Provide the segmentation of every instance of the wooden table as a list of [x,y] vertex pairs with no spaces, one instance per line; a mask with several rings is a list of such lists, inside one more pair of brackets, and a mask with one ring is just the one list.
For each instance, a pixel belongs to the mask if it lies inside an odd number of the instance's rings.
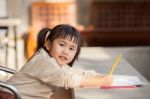
[[[147,84],[139,88],[134,88],[126,89],[128,88],[116,89],[109,89],[91,88],[75,88],[74,93],[75,91],[75,99],[149,99],[150,97],[150,84]],[[85,54],[87,54],[87,56],[93,56],[94,53],[101,53],[96,51],[95,50],[93,47],[93,53],[87,53],[83,51],[80,53],[82,54],[80,58],[79,57],[79,62],[76,63],[74,67],[75,68],[77,68],[92,69],[100,73],[107,73],[113,63],[115,59],[115,58],[108,57],[103,59],[99,57],[96,59],[97,54],[96,56],[95,54],[95,60],[94,58],[86,57],[81,57]],[[134,68],[124,59],[122,57],[122,59],[118,65],[114,73],[114,75],[130,75],[137,76],[139,77],[141,81],[149,83],[147,79],[144,77]],[[106,52],[105,54],[107,55]]]

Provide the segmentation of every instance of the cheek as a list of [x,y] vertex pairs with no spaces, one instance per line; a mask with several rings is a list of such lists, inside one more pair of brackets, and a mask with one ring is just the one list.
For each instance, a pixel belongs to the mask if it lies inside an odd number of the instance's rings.
[[70,57],[72,61],[75,56],[76,52],[71,52]]
[[57,55],[59,51],[58,52],[59,48],[57,48],[54,46],[53,45],[50,51],[51,56],[54,57],[56,56],[54,55]]
[[60,53],[60,49],[58,48],[54,48],[53,50],[52,48],[51,54],[54,56],[59,54]]

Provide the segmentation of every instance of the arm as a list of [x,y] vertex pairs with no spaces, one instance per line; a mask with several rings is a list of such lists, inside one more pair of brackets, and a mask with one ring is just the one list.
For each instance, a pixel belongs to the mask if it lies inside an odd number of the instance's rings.
[[[27,72],[27,74],[34,77],[43,82],[47,84],[48,85],[52,85],[61,87],[70,88],[81,87],[79,86],[86,87],[99,87],[103,85],[107,82],[109,83],[110,82],[106,80],[110,77],[108,77],[108,78],[104,76],[105,77],[98,75],[95,71],[87,70],[74,69],[70,67],[69,66],[63,69],[58,65],[54,59],[50,59],[48,55],[48,57],[43,57],[43,56],[41,53],[40,56],[36,59],[34,59],[34,65],[32,62],[32,70],[31,68],[30,70],[31,66],[27,66],[30,68],[28,70],[26,66]],[[42,70],[42,74],[41,72]]]
[[74,72],[79,74],[82,75],[80,82],[80,85],[78,86],[83,87],[95,87],[106,86],[110,86],[112,84],[113,76],[111,75],[104,75],[97,73],[93,70],[82,70],[78,68],[79,69],[75,68],[77,69],[74,68],[73,70]]
[[94,78],[87,78],[81,79],[80,86],[81,87],[97,87],[106,86],[110,86],[112,83],[113,79],[112,75],[100,75],[102,76],[98,75]]

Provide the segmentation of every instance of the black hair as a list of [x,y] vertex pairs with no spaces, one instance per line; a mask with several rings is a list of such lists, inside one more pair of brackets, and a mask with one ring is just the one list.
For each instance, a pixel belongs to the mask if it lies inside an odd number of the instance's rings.
[[41,48],[43,48],[47,51],[44,45],[46,36],[47,33],[50,32],[50,28],[46,28],[48,27],[41,29],[38,34],[37,39],[37,46],[36,51],[37,51]]
[[[45,43],[45,37],[46,39],[50,40],[51,44],[52,44],[55,39],[58,38],[69,39],[71,42],[72,38],[74,41],[72,41],[78,45],[77,47],[77,51],[74,58],[73,59],[69,64],[68,64],[71,68],[76,59],[78,59],[79,54],[81,49],[81,38],[80,34],[77,29],[72,26],[65,24],[61,24],[59,25],[58,25],[51,29],[49,28],[45,28],[41,29],[38,35],[37,42],[37,46],[36,51],[37,51],[41,48],[43,48],[48,52],[44,45]],[[47,38],[46,37],[48,32],[50,32],[50,33]]]

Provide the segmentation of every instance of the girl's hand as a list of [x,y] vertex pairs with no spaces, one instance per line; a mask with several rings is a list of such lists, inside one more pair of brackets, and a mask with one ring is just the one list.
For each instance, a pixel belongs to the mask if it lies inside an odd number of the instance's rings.
[[102,86],[111,86],[113,81],[113,76],[111,75],[105,75],[102,77],[106,78],[104,80],[104,82]]

